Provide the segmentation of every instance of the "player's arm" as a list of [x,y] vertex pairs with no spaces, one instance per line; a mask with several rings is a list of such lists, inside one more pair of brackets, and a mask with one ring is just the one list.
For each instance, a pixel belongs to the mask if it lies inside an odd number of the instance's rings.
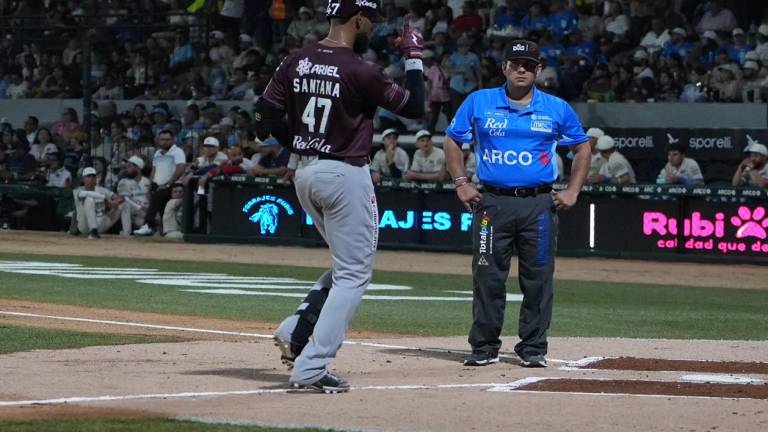
[[574,155],[570,178],[566,189],[557,193],[553,194],[553,202],[558,209],[567,209],[573,206],[576,202],[579,194],[586,180],[591,163],[591,147],[589,143],[589,138],[584,134],[584,130],[576,114],[569,104],[565,104],[563,115],[563,124],[561,134],[562,138],[559,143],[571,146],[571,150]]
[[290,61],[286,58],[278,67],[266,88],[263,95],[258,99],[254,105],[254,124],[255,132],[259,140],[265,140],[271,136],[273,136],[284,146],[289,143],[288,136],[288,129],[285,117],[285,110],[284,105],[287,98],[288,91],[285,80],[283,64]]

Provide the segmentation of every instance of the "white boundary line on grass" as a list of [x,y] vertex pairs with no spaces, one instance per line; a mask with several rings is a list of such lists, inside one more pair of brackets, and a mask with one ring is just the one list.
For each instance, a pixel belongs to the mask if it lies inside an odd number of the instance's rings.
[[[55,320],[102,324],[151,329],[181,331],[187,332],[249,337],[264,339],[273,339],[272,335],[253,333],[240,332],[172,326],[133,322],[93,319],[88,318],[57,316],[23,312],[5,311],[0,311],[0,315],[34,318],[51,319]],[[435,348],[424,348],[366,342],[356,341],[345,341],[344,344],[368,347],[430,352],[449,353],[460,353],[460,350],[454,350]],[[559,363],[568,365],[577,363],[573,361],[549,358],[548,361],[554,363]],[[516,355],[505,355],[501,354],[499,357],[511,359],[517,359]]]

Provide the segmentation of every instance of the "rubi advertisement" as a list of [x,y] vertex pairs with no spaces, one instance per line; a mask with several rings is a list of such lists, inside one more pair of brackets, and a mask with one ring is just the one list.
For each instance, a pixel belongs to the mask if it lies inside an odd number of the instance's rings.
[[742,205],[730,205],[724,208],[717,207],[702,209],[691,209],[681,218],[676,214],[663,211],[644,211],[642,215],[642,231],[644,236],[654,241],[658,250],[683,250],[693,252],[708,252],[726,255],[762,255],[768,257],[768,215],[766,205],[744,204]]

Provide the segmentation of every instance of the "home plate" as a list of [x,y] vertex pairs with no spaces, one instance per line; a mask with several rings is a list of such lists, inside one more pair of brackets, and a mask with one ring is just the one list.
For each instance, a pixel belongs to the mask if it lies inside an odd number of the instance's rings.
[[695,374],[693,375],[685,375],[680,378],[684,381],[696,382],[719,383],[753,384],[759,384],[765,382],[762,380],[748,377],[729,375],[701,374]]

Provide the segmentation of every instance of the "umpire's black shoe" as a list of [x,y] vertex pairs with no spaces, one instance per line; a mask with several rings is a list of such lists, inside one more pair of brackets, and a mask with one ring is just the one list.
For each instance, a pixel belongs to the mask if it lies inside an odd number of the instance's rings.
[[476,351],[466,358],[463,364],[466,366],[484,366],[500,362],[497,352]]
[[521,366],[531,368],[543,368],[547,367],[547,362],[545,356],[540,354],[534,355],[524,355],[520,356],[521,362]]
[[311,384],[307,385],[300,385],[293,382],[293,387],[314,390],[322,393],[331,394],[349,392],[350,386],[348,382],[340,378],[329,372],[327,372],[323,377]]

